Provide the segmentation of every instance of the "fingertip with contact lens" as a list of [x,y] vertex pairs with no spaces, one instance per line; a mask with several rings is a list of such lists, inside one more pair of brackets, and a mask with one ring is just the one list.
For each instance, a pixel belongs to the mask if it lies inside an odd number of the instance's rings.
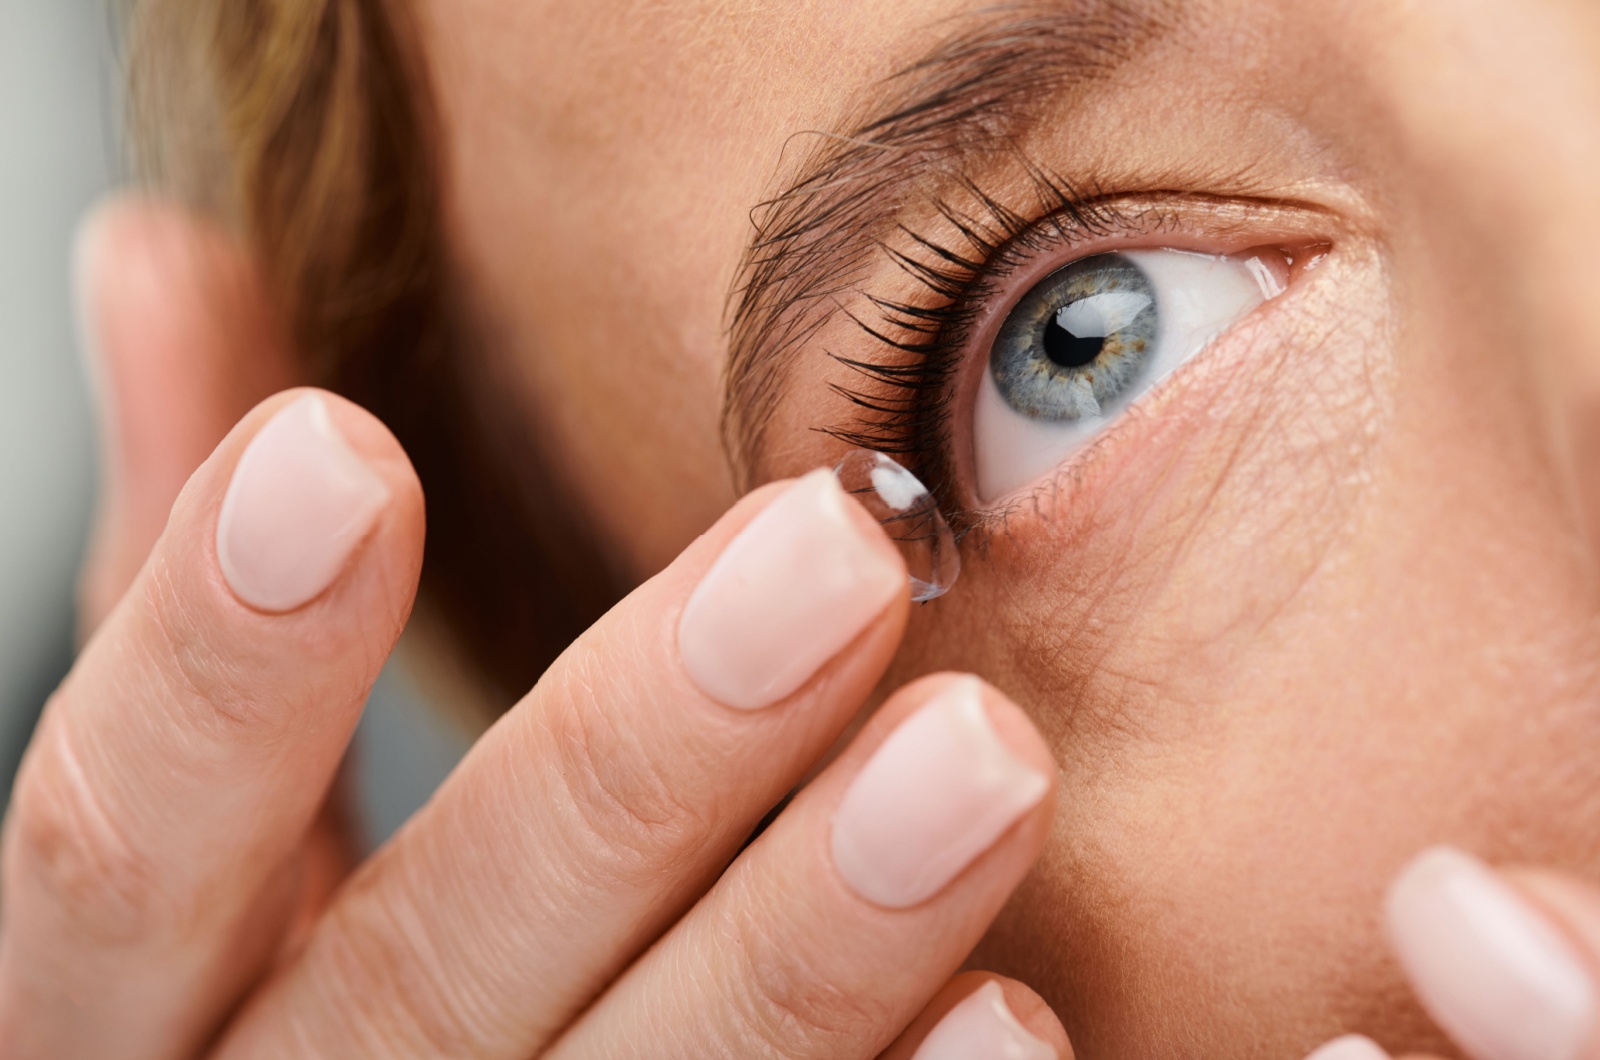
[[944,595],[960,576],[961,564],[954,534],[931,493],[917,477],[885,453],[856,448],[835,466],[835,473],[846,493],[850,494],[879,523],[905,559],[910,578],[910,591],[913,602],[924,603]]

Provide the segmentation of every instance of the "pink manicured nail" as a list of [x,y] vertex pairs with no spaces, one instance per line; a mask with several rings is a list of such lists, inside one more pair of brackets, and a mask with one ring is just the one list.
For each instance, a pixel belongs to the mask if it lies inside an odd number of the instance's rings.
[[306,395],[278,412],[260,431],[241,455],[222,506],[217,531],[218,558],[227,583],[242,602],[264,611],[280,613],[295,610],[318,596],[334,581],[358,543],[367,535],[390,496],[387,486],[340,435],[321,396]]
[[1425,1008],[1467,1053],[1488,1060],[1578,1060],[1596,1030],[1596,992],[1580,957],[1556,929],[1485,865],[1456,849],[1441,847],[1423,853],[1408,866],[1393,886],[1387,901],[1387,925],[1397,953]]
[[1016,759],[1000,740],[981,702],[979,680],[970,677],[952,683],[940,695],[901,723],[870,759],[844,795],[833,822],[832,851],[837,870],[854,890],[870,901],[893,909],[913,906],[936,894],[1040,800],[1050,785],[1047,777]]
[[924,1041],[913,1056],[914,1060],[1056,1060],[1056,1050],[1028,1032],[1007,1006],[1001,985],[991,980],[951,1009]]
[[1368,1038],[1358,1035],[1348,1035],[1329,1042],[1319,1048],[1309,1055],[1305,1060],[1390,1060],[1389,1055],[1381,1048]]
[[832,472],[820,469],[799,479],[748,524],[723,551],[687,602],[679,627],[679,653],[690,678],[710,697],[735,708],[756,709],[774,704],[797,690],[825,663],[852,641],[907,585],[907,576],[887,541],[876,546],[849,515],[849,501]]

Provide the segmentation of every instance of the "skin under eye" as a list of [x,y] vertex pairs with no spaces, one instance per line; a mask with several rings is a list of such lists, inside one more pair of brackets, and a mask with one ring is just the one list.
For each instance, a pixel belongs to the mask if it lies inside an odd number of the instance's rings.
[[1100,254],[1069,264],[1038,283],[1020,298],[997,332],[976,397],[973,414],[973,450],[977,492],[983,503],[993,502],[1039,479],[1084,445],[1159,380],[1173,371],[1260,303],[1282,292],[1285,268],[1281,256],[1265,250],[1226,256],[1157,249]]

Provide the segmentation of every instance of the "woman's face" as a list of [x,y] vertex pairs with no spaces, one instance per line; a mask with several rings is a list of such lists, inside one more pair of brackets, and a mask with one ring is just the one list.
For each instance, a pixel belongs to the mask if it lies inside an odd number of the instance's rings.
[[[976,959],[1035,985],[1062,1015],[1084,1057],[1287,1057],[1345,1028],[1379,1033],[1394,1046],[1430,1041],[1377,937],[1381,888],[1403,859],[1432,841],[1600,873],[1600,715],[1596,711],[1595,402],[1600,396],[1600,7],[1587,0],[1206,0],[1067,0],[998,9],[966,0],[433,1],[420,6],[443,121],[453,239],[494,355],[521,373],[518,395],[620,563],[641,576],[662,565],[746,486],[832,462],[864,434],[893,447],[940,492],[963,538],[964,575],[948,597],[918,610],[894,680],[945,667],[980,672],[1029,709],[1057,751],[1063,792],[1054,844]],[[1074,261],[1123,250],[1080,268],[1077,288],[1052,275]]]

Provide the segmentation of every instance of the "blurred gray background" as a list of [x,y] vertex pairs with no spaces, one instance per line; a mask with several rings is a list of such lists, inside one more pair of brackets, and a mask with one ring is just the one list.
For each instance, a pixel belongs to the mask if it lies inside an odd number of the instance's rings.
[[76,349],[69,286],[70,245],[75,220],[116,177],[110,26],[102,0],[0,0],[0,774],[9,776],[38,707],[70,662],[72,639],[72,586],[85,536],[93,486],[91,418]]
[[[77,351],[70,285],[71,244],[76,221],[99,195],[126,178],[119,118],[121,104],[110,0],[0,0],[0,810],[10,791],[10,779],[41,705],[71,664],[75,573],[86,539],[94,486],[94,431],[84,371]],[[423,801],[464,750],[467,740],[424,704],[401,674],[392,667],[376,691],[357,738],[361,800],[370,839],[382,839]]]

